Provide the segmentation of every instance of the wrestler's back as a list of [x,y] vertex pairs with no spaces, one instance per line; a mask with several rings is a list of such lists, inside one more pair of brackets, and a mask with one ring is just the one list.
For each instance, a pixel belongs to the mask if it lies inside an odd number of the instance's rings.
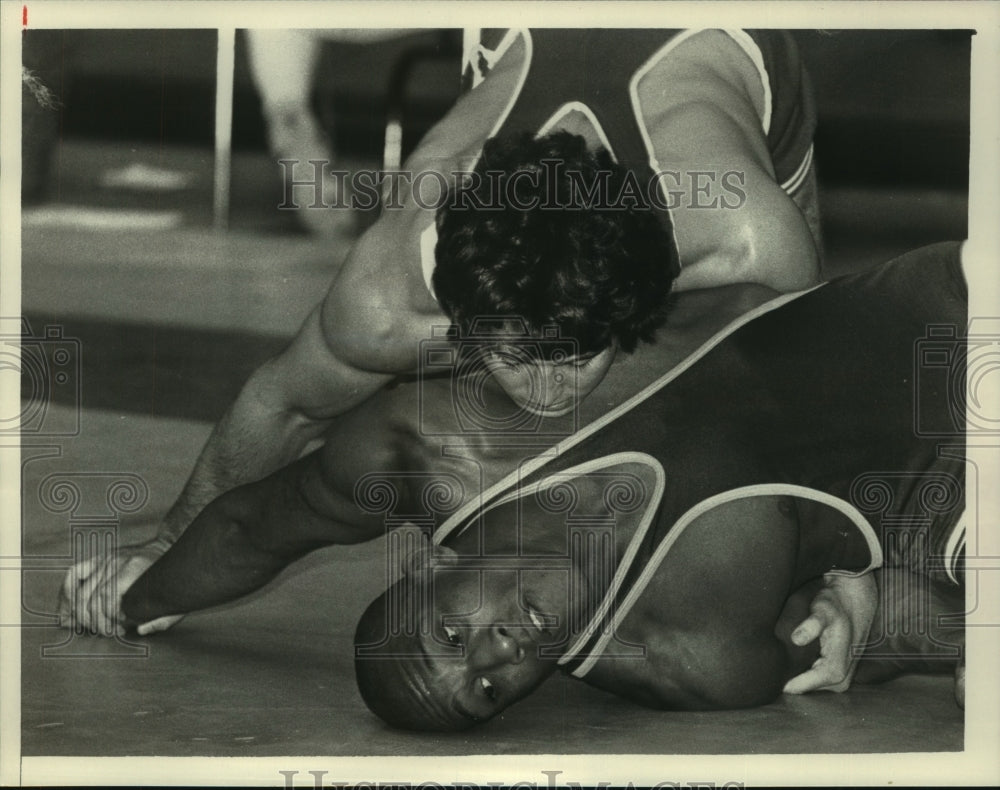
[[[683,707],[744,704],[743,694],[776,694],[788,662],[772,631],[780,609],[772,598],[769,611],[745,612],[778,590],[785,597],[807,578],[832,568],[863,569],[868,560],[865,537],[846,520],[845,511],[879,503],[855,489],[870,477],[877,483],[875,500],[893,504],[887,518],[868,517],[877,537],[886,545],[885,527],[903,518],[929,520],[929,544],[954,526],[962,508],[963,459],[939,451],[939,438],[917,432],[918,421],[946,425],[951,395],[938,379],[923,380],[913,361],[928,328],[949,326],[958,335],[965,323],[966,296],[958,263],[958,245],[935,245],[863,274],[830,284],[748,324],[666,388],[614,422],[612,429],[575,447],[560,461],[568,466],[595,455],[624,450],[645,451],[662,461],[667,481],[655,536],[638,560],[649,583],[622,622],[620,637],[647,645],[646,661],[602,657],[582,675],[587,681],[650,704]],[[796,509],[793,539],[781,540],[781,519],[767,507],[777,489],[791,484],[819,497]],[[710,500],[750,485],[761,491],[727,503],[738,510],[723,517],[717,504],[676,535],[680,523]],[[658,568],[650,559],[656,540],[676,538]],[[954,482],[955,495],[942,496],[941,480]],[[914,558],[888,556],[891,563],[909,564]],[[816,504],[827,498],[842,503],[836,508]],[[731,644],[730,633],[751,637]]]

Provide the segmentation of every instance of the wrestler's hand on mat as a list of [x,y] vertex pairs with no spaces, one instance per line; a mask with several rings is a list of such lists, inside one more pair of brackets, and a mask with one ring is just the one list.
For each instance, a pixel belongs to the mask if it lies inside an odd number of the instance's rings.
[[95,556],[75,564],[67,573],[59,593],[58,612],[60,625],[64,627],[80,627],[85,631],[102,636],[123,635],[127,627],[137,625],[141,635],[167,629],[183,616],[165,617],[141,625],[128,621],[121,609],[122,596],[131,586],[170,546],[162,541],[155,539],[144,544],[123,547],[110,557]]
[[878,590],[873,573],[867,573],[857,577],[829,574],[824,575],[824,585],[813,600],[809,616],[792,631],[791,640],[795,645],[804,646],[819,639],[820,655],[809,670],[789,680],[783,689],[785,693],[800,694],[815,690],[846,691],[852,681],[858,658],[852,655],[852,646],[863,643],[868,635],[878,604]]

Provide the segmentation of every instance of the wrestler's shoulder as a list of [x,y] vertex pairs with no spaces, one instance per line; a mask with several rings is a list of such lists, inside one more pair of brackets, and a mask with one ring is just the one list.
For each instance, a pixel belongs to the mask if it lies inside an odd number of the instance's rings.
[[735,93],[745,96],[759,113],[763,111],[765,90],[760,72],[746,51],[729,32],[718,30],[703,30],[689,34],[651,67],[638,83],[640,98],[646,98],[641,104],[655,107],[654,95],[668,98],[672,96],[679,102],[692,100],[702,104],[718,103],[727,107]]
[[380,220],[357,240],[327,293],[329,299],[339,299],[345,307],[359,304],[383,310],[423,313],[435,311],[435,302],[423,284],[421,256],[421,240],[423,232],[434,223],[434,214],[431,210],[406,205],[399,207],[386,207]]

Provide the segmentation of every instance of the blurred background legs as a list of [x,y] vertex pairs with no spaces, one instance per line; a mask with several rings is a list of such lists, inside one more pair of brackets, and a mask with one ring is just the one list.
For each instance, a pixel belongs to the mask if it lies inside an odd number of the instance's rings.
[[[260,96],[269,149],[277,160],[291,160],[297,164],[290,167],[313,170],[308,162],[324,162],[323,168],[327,171],[335,158],[330,136],[320,125],[311,103],[312,90],[320,53],[321,40],[319,30],[246,30],[246,39],[249,64],[254,83]],[[351,215],[342,210],[309,209],[305,207],[296,214],[303,228],[318,233],[331,233]],[[337,189],[343,180],[328,178],[323,180],[323,204],[338,203]]]

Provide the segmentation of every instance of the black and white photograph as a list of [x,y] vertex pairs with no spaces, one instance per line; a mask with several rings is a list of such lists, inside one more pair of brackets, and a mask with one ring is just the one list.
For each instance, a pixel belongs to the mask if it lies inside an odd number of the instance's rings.
[[0,784],[508,787],[999,784],[1000,509],[994,489],[1000,454],[1000,3],[415,2],[53,2],[27,0],[2,4],[2,209],[0,529]]

